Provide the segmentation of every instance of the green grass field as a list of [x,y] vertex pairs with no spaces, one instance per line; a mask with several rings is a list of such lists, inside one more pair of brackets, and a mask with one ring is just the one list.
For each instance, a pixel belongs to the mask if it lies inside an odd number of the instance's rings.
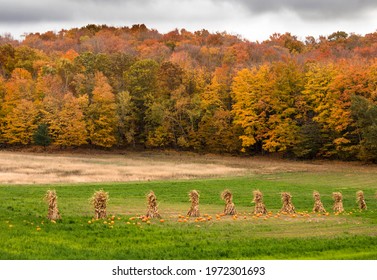
[[[377,259],[377,199],[375,195],[377,188],[377,173],[362,174],[351,172],[299,172],[218,179],[127,183],[47,185],[0,185],[0,259],[145,259],[348,259]],[[102,188],[108,192],[110,197],[108,211],[109,217],[115,216],[113,226],[110,220],[91,221],[94,213],[89,201],[94,191]],[[185,222],[180,222],[178,216],[185,215],[189,208],[188,193],[192,188],[200,191],[200,209],[202,216],[212,216],[212,220],[196,222],[194,217]],[[150,190],[155,191],[159,204],[159,210],[164,220],[162,224],[159,219],[152,219],[149,224],[135,218],[146,213],[146,195]],[[57,190],[59,209],[63,219],[54,223],[47,220],[47,205],[43,198],[48,188]],[[216,220],[216,215],[222,212],[224,204],[219,195],[227,187],[233,192],[235,205],[239,214],[237,219],[227,216]],[[269,216],[256,217],[253,215],[252,192],[258,188],[264,193],[264,201],[268,210],[273,213]],[[281,207],[280,191],[291,192],[297,212],[296,218],[289,215],[275,216]],[[329,216],[312,214],[313,201],[312,194],[313,190],[319,191],[325,208],[330,212]],[[335,191],[342,191],[345,213],[336,216],[331,210],[333,201],[331,194]],[[357,209],[355,192],[359,190],[364,190],[368,210],[361,212]]]

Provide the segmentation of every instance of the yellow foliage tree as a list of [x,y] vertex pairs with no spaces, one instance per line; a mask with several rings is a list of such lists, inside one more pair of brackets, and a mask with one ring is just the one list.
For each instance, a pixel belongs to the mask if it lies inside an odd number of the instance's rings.
[[103,147],[112,147],[116,142],[115,132],[117,120],[115,97],[109,84],[106,77],[100,72],[95,73],[95,83],[91,98],[85,113],[88,136],[91,144]]
[[36,87],[37,94],[43,98],[44,96],[41,108],[42,122],[48,124],[49,128],[49,133],[54,145],[65,146],[63,147],[72,146],[79,146],[87,143],[86,140],[87,136],[84,118],[82,110],[80,106],[78,98],[74,97],[71,93],[64,92],[65,87],[59,76],[51,75],[39,76]]
[[312,120],[319,124],[323,146],[320,152],[322,156],[331,157],[335,155],[341,157],[346,157],[356,152],[356,145],[350,141],[356,138],[353,127],[354,125],[351,116],[351,96],[365,93],[367,91],[366,70],[361,67],[344,62],[339,62],[339,66],[332,63],[324,64],[314,63],[308,66],[308,70],[306,76],[305,89],[302,91],[315,114]]
[[234,101],[232,113],[234,114],[234,123],[241,126],[243,129],[243,133],[240,137],[243,148],[251,147],[257,143],[257,141],[262,141],[265,134],[268,130],[267,123],[267,114],[271,96],[265,93],[272,92],[272,84],[270,81],[270,70],[268,66],[264,65],[257,69],[258,68],[249,69],[244,69],[238,72],[233,81],[232,90]]
[[371,92],[369,87],[370,83],[368,72],[370,67],[363,62],[342,61],[336,65],[336,76],[331,84],[332,104],[330,111],[330,117],[326,123],[327,129],[333,131],[334,135],[332,140],[334,144],[336,152],[341,158],[354,157],[359,149],[358,143],[359,137],[355,121],[352,117],[351,108],[351,101],[353,96],[369,96]]
[[10,144],[20,144],[27,145],[32,143],[34,133],[37,126],[36,123],[38,112],[35,102],[37,98],[35,91],[35,83],[32,78],[31,74],[26,69],[16,68],[12,73],[11,77],[5,84],[4,102],[2,107],[3,123],[3,137],[4,141]]
[[234,123],[240,125],[243,129],[243,133],[240,137],[244,148],[251,147],[257,144],[264,150],[270,152],[285,152],[293,148],[297,141],[298,119],[302,118],[300,110],[303,101],[301,96],[302,84],[302,72],[294,62],[285,62],[283,63],[276,63],[269,65],[263,65],[258,68],[250,69],[245,69],[238,72],[233,81],[232,90],[235,102],[233,106]]
[[35,106],[33,102],[25,99],[18,100],[18,102],[5,117],[4,137],[7,143],[14,144],[20,144],[27,145],[31,144],[33,139],[33,135],[37,127],[36,122],[38,111]]
[[240,147],[240,143],[238,129],[237,125],[233,125],[233,116],[226,103],[229,92],[229,87],[215,75],[212,80],[211,84],[207,86],[205,90],[200,95],[200,105],[203,115],[198,126],[197,138],[206,151],[219,152],[230,152],[239,151]]
[[85,125],[84,116],[78,103],[78,99],[70,93],[65,94],[63,99],[61,111],[56,115],[56,121],[51,124],[50,129],[55,130],[56,136],[54,140],[54,145],[65,146],[79,146],[87,143],[87,134]]
[[303,109],[305,103],[301,94],[303,83],[303,75],[297,64],[293,62],[281,62],[279,63],[275,63],[271,66],[270,81],[272,84],[272,90],[259,97],[262,102],[269,99],[269,105],[266,112],[268,129],[264,136],[263,149],[270,152],[285,152],[295,147],[297,140],[297,133],[299,128],[298,124],[298,120],[305,118],[305,112]]

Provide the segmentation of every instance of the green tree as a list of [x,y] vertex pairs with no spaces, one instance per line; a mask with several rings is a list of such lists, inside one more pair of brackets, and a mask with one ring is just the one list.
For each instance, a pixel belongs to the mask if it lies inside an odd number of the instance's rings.
[[146,114],[148,103],[153,103],[159,95],[158,80],[158,74],[159,66],[157,62],[153,60],[147,59],[138,61],[130,67],[130,69],[125,76],[126,80],[127,88],[131,96],[131,100],[136,107],[137,111],[136,118],[137,116],[136,128],[137,142],[143,143],[145,140],[148,132],[146,132],[145,123]]
[[0,72],[4,77],[8,78],[12,75],[11,74],[15,67],[15,51],[14,47],[10,44],[5,44],[0,46]]
[[348,38],[348,34],[346,32],[342,31],[338,31],[336,32],[335,32],[328,36],[328,40],[331,41],[343,41],[347,39]]
[[299,127],[297,134],[297,143],[292,150],[295,156],[301,159],[312,159],[317,157],[319,153],[323,143],[322,142],[320,126],[309,118]]
[[141,60],[132,65],[126,75],[126,80],[128,87],[130,93],[133,101],[137,107],[137,108],[142,110],[145,109],[145,103],[149,98],[158,97],[158,85],[157,87],[159,65],[156,61],[148,59],[145,60]]
[[26,70],[30,73],[35,77],[37,73],[36,69],[35,68],[36,64],[35,62],[41,59],[42,59],[42,52],[36,49],[30,48],[31,47],[25,45],[21,45],[21,46],[15,48],[14,60],[15,62],[15,68],[21,68]]
[[134,146],[136,145],[136,141],[135,136],[137,129],[136,124],[137,120],[137,116],[136,107],[132,101],[132,99],[128,91],[124,91],[119,93],[118,93],[116,97],[117,127],[119,142],[119,144],[123,145],[127,145],[131,144]]
[[358,133],[360,141],[359,146],[358,158],[365,161],[370,161],[377,162],[377,105],[374,103],[361,96],[353,96],[352,99],[351,112],[352,110],[352,116],[356,122],[357,128]]
[[39,124],[36,130],[33,135],[33,140],[34,144],[45,147],[50,145],[51,141],[51,139],[49,135],[49,131],[48,126],[49,125],[41,123],[43,124]]
[[126,90],[126,82],[124,78],[124,76],[133,64],[135,63],[136,59],[135,57],[129,54],[125,53],[114,53],[109,55],[109,66],[110,70],[109,73],[103,73],[108,77],[109,81],[110,85],[111,85],[115,92],[121,92]]

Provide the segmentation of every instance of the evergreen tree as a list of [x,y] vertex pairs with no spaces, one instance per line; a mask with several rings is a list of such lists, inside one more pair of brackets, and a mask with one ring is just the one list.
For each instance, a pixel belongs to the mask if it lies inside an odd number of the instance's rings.
[[36,130],[33,135],[34,144],[45,147],[50,145],[51,141],[51,139],[49,135],[49,132],[48,125],[43,123],[41,124],[39,124]]

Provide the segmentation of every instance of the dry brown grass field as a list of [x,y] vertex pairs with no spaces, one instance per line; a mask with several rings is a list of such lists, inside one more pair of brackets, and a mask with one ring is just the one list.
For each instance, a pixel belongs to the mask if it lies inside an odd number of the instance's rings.
[[377,172],[377,166],[364,164],[355,162],[351,163],[332,161],[295,161],[264,157],[238,157],[214,155],[203,155],[188,153],[168,152],[127,152],[117,153],[93,152],[71,153],[66,152],[40,153],[5,151],[0,151],[0,184],[43,184],[66,183],[111,182],[143,181],[154,180],[187,179],[241,176],[257,174],[270,174],[284,172],[340,172],[373,173]]

